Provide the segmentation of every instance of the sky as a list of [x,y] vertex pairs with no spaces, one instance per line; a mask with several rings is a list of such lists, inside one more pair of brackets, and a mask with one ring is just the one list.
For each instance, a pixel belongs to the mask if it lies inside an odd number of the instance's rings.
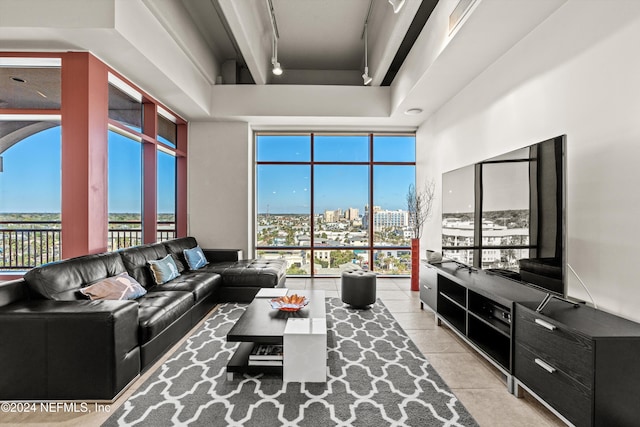
[[[4,169],[0,174],[0,212],[60,212],[61,195],[60,144],[60,126],[31,136],[2,153]],[[310,213],[311,169],[308,165],[257,165],[258,213]],[[109,131],[109,213],[141,213],[141,144]],[[368,165],[316,165],[314,170],[315,182],[315,212],[320,213],[329,210],[357,208],[362,216],[369,197]],[[415,166],[380,165],[374,167],[374,204],[388,210],[406,209],[406,195],[409,185],[415,182]],[[316,136],[314,159],[318,161],[369,162],[369,141],[366,135],[344,136]],[[262,161],[280,161],[309,162],[311,155],[310,136],[259,136],[257,158]],[[411,162],[415,160],[415,138],[404,136],[375,136],[374,141],[374,161]],[[158,162],[158,213],[174,213],[175,187],[174,158],[161,152]]]
[[[257,164],[257,193],[258,213],[282,214],[286,213],[309,214],[311,202],[311,165]],[[319,214],[327,210],[357,208],[362,216],[369,197],[369,165],[314,165],[314,213]],[[415,166],[379,165],[373,169],[374,195],[373,204],[387,210],[406,209],[406,194],[410,184],[415,183]],[[369,145],[368,136],[359,136],[315,136],[314,141],[314,162],[369,162]],[[311,157],[311,145],[309,135],[299,136],[258,136],[257,160],[264,162],[309,162]],[[374,137],[374,161],[413,162],[415,158],[415,138],[403,136]]]
[[[3,172],[0,172],[0,212],[7,213],[28,212],[48,212],[59,213],[61,208],[61,168],[60,127],[55,127],[38,133],[14,145],[3,153]],[[109,213],[141,213],[141,145],[113,132],[109,132]],[[175,196],[175,175],[173,169],[174,157],[161,152],[158,162],[158,181],[159,213],[173,213]]]

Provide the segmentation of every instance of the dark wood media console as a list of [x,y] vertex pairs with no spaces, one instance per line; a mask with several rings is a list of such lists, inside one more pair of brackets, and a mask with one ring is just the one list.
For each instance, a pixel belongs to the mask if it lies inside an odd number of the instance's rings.
[[436,314],[437,322],[443,322],[476,350],[505,375],[508,389],[513,393],[513,315],[515,303],[521,301],[540,301],[545,297],[546,293],[501,276],[447,261],[434,265],[422,261],[420,282],[421,302],[428,305]]
[[535,310],[547,294],[540,290],[486,271],[471,269],[449,261],[434,265],[422,260],[420,274],[420,294],[421,306],[428,305],[435,313],[438,324],[444,323],[505,375],[508,390],[518,396],[523,388],[544,404],[569,425],[584,426],[634,426],[640,419],[640,362],[640,324],[619,317],[584,305],[574,306],[563,301],[552,299],[540,313]]
[[569,422],[577,426],[636,426],[640,420],[640,407],[638,399],[640,391],[640,324],[585,306],[575,308],[561,301],[552,301],[540,312],[536,312],[536,303],[517,303],[515,323],[515,363],[516,395],[521,386],[548,404]]

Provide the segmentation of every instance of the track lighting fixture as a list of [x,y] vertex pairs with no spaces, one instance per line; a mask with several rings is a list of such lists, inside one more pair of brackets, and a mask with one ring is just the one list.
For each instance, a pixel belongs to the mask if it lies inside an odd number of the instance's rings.
[[273,55],[271,61],[272,66],[273,66],[272,70],[273,74],[278,76],[283,74],[283,69],[278,61],[277,52],[278,52],[277,47],[277,37],[274,31],[273,36],[273,44],[272,42],[273,50]]
[[280,64],[277,60],[272,60],[273,67],[272,71],[274,75],[282,75],[283,71]]
[[399,12],[402,8],[404,6],[405,0],[388,0],[391,5],[392,5],[394,13],[399,13]]
[[368,44],[367,23],[365,23],[364,31],[364,35],[365,57],[365,62],[364,73],[362,76],[364,85],[368,85],[372,81],[372,77],[370,75],[369,77],[368,62],[368,54],[367,52],[368,48]]
[[272,28],[272,54],[271,63],[273,67],[272,71],[274,75],[279,76],[283,74],[283,70],[278,60],[278,40],[279,36],[276,22],[273,7],[271,0],[266,0],[269,11]]

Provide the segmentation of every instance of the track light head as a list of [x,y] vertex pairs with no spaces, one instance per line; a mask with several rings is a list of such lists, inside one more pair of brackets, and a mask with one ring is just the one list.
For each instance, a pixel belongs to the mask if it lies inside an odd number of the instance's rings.
[[363,75],[362,76],[364,84],[364,85],[368,85],[372,81],[372,77],[368,75],[368,67],[365,67],[365,70]]
[[272,70],[273,74],[278,76],[283,74],[283,70],[279,62],[274,60],[273,63],[273,68]]
[[404,6],[405,0],[389,0],[389,3],[392,5],[394,13],[399,13],[399,12],[402,8]]

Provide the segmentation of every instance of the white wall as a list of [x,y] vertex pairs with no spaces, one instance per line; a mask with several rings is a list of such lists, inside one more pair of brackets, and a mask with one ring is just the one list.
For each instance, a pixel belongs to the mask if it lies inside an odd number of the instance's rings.
[[[599,308],[640,322],[640,275],[635,267],[640,253],[640,109],[640,56],[636,54],[640,37],[640,2],[620,0],[612,8],[610,2],[588,2],[570,1],[479,76],[421,126],[417,134],[418,152],[418,183],[431,176],[436,179],[439,192],[443,172],[562,134],[567,134],[567,193],[568,261],[588,286]],[[421,247],[439,249],[441,245],[440,222],[434,219],[428,223]],[[573,274],[569,273],[568,295],[590,301]],[[435,218],[440,218],[442,197],[439,193]]]
[[237,122],[191,122],[189,129],[188,164],[188,233],[197,238],[201,246],[208,248],[223,248],[244,249],[245,257],[251,256],[249,243],[253,235],[252,206],[250,199],[252,193],[253,173],[252,151],[250,147],[250,130],[247,123]]

